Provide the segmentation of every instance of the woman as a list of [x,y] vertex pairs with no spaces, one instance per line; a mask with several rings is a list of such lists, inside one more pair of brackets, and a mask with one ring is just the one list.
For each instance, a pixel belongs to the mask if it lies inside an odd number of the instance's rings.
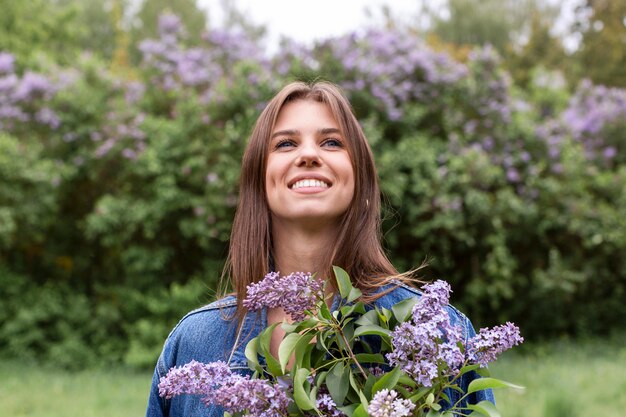
[[[258,119],[243,158],[238,209],[235,216],[224,277],[230,280],[236,296],[227,296],[184,317],[168,337],[156,367],[146,416],[222,416],[223,412],[219,407],[207,408],[196,396],[184,395],[168,400],[159,397],[157,384],[170,368],[195,360],[201,362],[226,361],[232,369],[242,373],[248,372],[244,350],[247,343],[269,324],[283,321],[285,314],[281,309],[264,310],[258,313],[246,312],[242,305],[247,285],[262,279],[270,270],[279,271],[283,276],[298,271],[316,271],[319,276],[332,277],[332,265],[338,265],[347,271],[356,286],[364,293],[364,300],[377,306],[389,308],[397,302],[419,294],[416,290],[390,279],[401,277],[386,256],[381,246],[380,217],[380,200],[377,175],[371,150],[349,103],[337,87],[329,83],[321,82],[312,85],[293,83],[286,86],[271,100]],[[466,339],[474,335],[474,330],[466,317],[450,306],[449,313],[452,324],[461,325]],[[272,337],[271,349],[275,355],[284,334],[278,326]],[[486,399],[493,401],[491,391],[482,391],[470,398],[471,403]],[[453,402],[460,396],[455,390],[449,393]],[[460,383],[466,387],[469,379]]]

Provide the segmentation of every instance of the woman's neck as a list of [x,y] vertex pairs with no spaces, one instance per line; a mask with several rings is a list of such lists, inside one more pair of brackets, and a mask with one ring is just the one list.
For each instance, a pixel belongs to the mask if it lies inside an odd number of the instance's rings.
[[323,257],[328,255],[328,247],[332,247],[333,241],[336,237],[336,228],[327,227],[327,228],[315,230],[292,227],[281,227],[281,225],[273,225],[272,230],[273,252],[275,266],[275,270],[281,273],[281,275],[287,275],[294,272],[318,272],[320,265],[324,265]]

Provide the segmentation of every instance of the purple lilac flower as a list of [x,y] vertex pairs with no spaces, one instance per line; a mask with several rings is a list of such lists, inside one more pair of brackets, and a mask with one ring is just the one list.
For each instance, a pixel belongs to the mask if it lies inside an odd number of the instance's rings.
[[54,89],[49,80],[45,77],[43,75],[31,72],[26,72],[22,78],[22,79],[14,94],[14,98],[19,101],[24,101],[28,100],[51,93]]
[[372,417],[404,417],[409,416],[412,411],[414,410],[415,406],[410,400],[398,398],[398,393],[394,390],[383,389],[377,392],[372,399],[367,410],[368,414]]
[[603,157],[606,159],[612,159],[617,155],[617,151],[615,147],[611,146],[608,146],[603,152]]
[[427,387],[432,386],[433,380],[440,376],[457,375],[465,358],[458,344],[463,340],[460,326],[452,326],[446,308],[451,290],[449,284],[444,281],[439,280],[423,286],[423,294],[413,309],[412,316],[410,320],[399,325],[392,333],[392,339],[393,351],[386,355],[391,365],[400,367],[419,384]]
[[35,115],[35,120],[40,123],[50,126],[52,129],[56,129],[61,125],[61,121],[56,113],[50,108],[44,107],[38,111]]
[[481,329],[478,334],[469,340],[467,348],[467,352],[469,357],[472,362],[477,363],[484,367],[489,363],[495,361],[498,355],[516,345],[522,343],[524,339],[520,335],[519,328],[512,323],[508,322],[504,325],[498,326],[490,329],[486,328]]
[[251,284],[247,288],[247,295],[243,302],[243,306],[252,311],[258,310],[264,307],[273,308],[282,307],[291,317],[294,321],[300,321],[305,319],[306,315],[305,311],[310,311],[314,309],[319,299],[323,297],[323,281],[314,278],[310,273],[296,272],[287,276],[281,277],[278,272],[269,272],[261,282]]
[[343,417],[346,415],[338,409],[336,404],[330,395],[326,393],[319,395],[316,401],[316,407],[321,411],[323,416],[338,417]]
[[181,29],[181,21],[179,17],[173,14],[166,13],[161,15],[160,16],[158,22],[159,29],[159,33],[163,35],[164,34],[173,34],[178,33]]
[[159,395],[168,399],[183,394],[190,394],[203,395],[207,397],[213,395],[214,391],[222,384],[228,382],[233,376],[227,364],[221,361],[205,364],[193,360],[184,366],[171,368],[166,376],[161,378],[158,386],[159,390]]
[[159,385],[159,395],[168,399],[182,394],[201,395],[203,403],[207,405],[220,405],[233,414],[247,411],[249,415],[265,417],[278,417],[286,415],[289,400],[284,390],[266,380],[254,379],[232,373],[226,363],[219,361],[205,364],[192,360],[191,362],[180,367],[172,368],[165,377],[161,378]]
[[13,72],[14,70],[14,63],[15,59],[13,55],[11,53],[5,52],[0,52],[0,74],[5,73],[3,74],[8,74]]
[[249,377],[242,377],[237,375],[233,377],[216,392],[212,398],[206,397],[202,400],[207,404],[217,404],[222,406],[228,411],[232,413],[239,413],[247,411],[247,415],[263,417],[281,417],[287,414],[287,407],[290,401],[287,396],[284,390],[266,380],[256,379],[249,379]]

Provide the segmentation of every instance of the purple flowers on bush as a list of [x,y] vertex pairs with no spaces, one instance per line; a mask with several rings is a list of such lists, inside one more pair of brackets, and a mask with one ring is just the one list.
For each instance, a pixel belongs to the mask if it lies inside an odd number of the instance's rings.
[[262,281],[249,285],[247,289],[247,295],[243,302],[243,306],[248,309],[253,311],[258,310],[264,307],[271,308],[282,307],[287,314],[295,321],[302,321],[306,316],[306,311],[310,311],[314,310],[317,303],[323,296],[323,292],[324,282],[313,277],[310,273],[296,272],[286,276],[281,277],[278,272],[271,272],[266,275]]
[[266,380],[252,379],[231,372],[226,363],[222,362],[214,362],[207,364],[192,361],[184,366],[171,369],[166,376],[161,378],[159,385],[159,394],[167,399],[183,394],[201,395],[203,403],[222,406],[227,411],[233,413],[245,413],[252,416],[267,417],[285,416],[289,400],[284,390]]
[[41,74],[30,71],[26,71],[21,77],[16,74],[14,66],[15,58],[10,52],[0,52],[0,130],[12,130],[17,123],[35,122],[40,125],[48,126],[53,129],[57,129],[60,124],[60,120],[56,113],[47,106],[57,92],[57,88],[49,78]]

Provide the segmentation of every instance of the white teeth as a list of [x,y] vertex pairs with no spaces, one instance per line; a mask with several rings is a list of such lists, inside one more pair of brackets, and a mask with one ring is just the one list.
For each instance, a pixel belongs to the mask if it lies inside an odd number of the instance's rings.
[[307,187],[317,187],[328,188],[328,184],[322,181],[311,179],[306,179],[304,180],[300,180],[293,184],[291,188],[294,189],[302,188]]

